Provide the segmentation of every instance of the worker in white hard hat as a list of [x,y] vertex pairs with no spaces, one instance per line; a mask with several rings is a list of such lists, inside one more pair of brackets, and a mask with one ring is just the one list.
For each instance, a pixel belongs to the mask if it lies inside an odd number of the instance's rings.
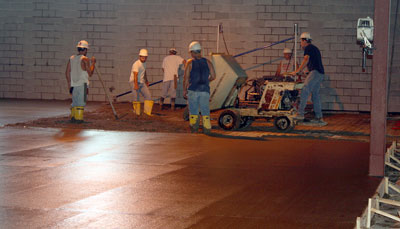
[[164,101],[167,97],[170,97],[171,101],[171,109],[175,111],[175,106],[176,92],[178,77],[178,70],[180,66],[181,65],[186,63],[186,62],[181,56],[177,55],[176,56],[177,52],[175,48],[171,48],[169,51],[169,55],[167,56],[163,59],[162,68],[164,74],[162,86],[162,94],[160,98],[160,106],[162,110]]
[[193,41],[189,46],[189,51],[192,58],[188,60],[185,69],[183,85],[184,93],[184,97],[188,99],[189,111],[189,120],[190,124],[191,132],[194,133],[198,132],[199,124],[199,109],[202,115],[203,127],[203,132],[208,135],[211,131],[210,112],[209,105],[210,93],[210,89],[209,82],[216,78],[216,74],[212,63],[207,59],[202,57],[201,52],[202,48],[199,42]]
[[296,66],[295,68],[294,62],[295,62],[293,58],[292,60],[292,50],[288,48],[284,48],[283,52],[284,58],[285,59],[281,60],[277,68],[275,75],[277,77],[284,77],[289,74],[289,72],[295,71],[297,67],[298,69],[298,65],[296,62]]
[[306,66],[309,73],[306,78],[301,92],[300,99],[300,103],[299,107],[298,112],[294,118],[298,120],[304,120],[305,108],[307,104],[307,101],[311,93],[311,96],[314,109],[315,119],[311,121],[321,126],[328,125],[323,119],[320,96],[320,86],[325,74],[320,51],[315,45],[311,44],[312,40],[310,33],[305,32],[300,35],[302,49],[304,49],[304,57],[300,67],[290,74],[295,75],[302,71]]
[[129,82],[130,82],[132,89],[133,99],[132,103],[134,112],[137,116],[141,114],[141,104],[139,100],[138,93],[142,94],[144,98],[144,106],[143,113],[147,114],[147,115],[151,116],[152,109],[154,101],[151,99],[151,95],[149,89],[149,84],[146,73],[146,62],[148,55],[148,51],[145,49],[141,49],[139,52],[139,58],[132,66]]
[[67,64],[66,71],[66,76],[68,84],[68,87],[72,96],[71,113],[70,118],[72,122],[79,123],[83,123],[83,116],[84,108],[86,104],[88,91],[89,79],[93,74],[95,67],[96,60],[94,56],[90,59],[86,56],[89,48],[88,42],[84,40],[78,41],[77,48],[78,54],[70,57]]

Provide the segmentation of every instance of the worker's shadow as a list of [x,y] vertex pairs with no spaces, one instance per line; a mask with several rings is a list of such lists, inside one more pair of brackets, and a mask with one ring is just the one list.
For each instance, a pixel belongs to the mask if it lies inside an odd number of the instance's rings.
[[322,109],[325,110],[338,110],[343,111],[344,107],[343,103],[340,98],[335,87],[333,87],[333,82],[330,75],[325,75],[325,77],[323,81],[322,82],[320,93],[321,97]]

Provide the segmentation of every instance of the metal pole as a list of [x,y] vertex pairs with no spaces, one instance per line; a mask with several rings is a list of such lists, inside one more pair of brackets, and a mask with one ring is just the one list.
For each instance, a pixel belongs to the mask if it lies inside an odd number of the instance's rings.
[[107,89],[106,91],[105,85],[102,79],[100,71],[98,71],[98,67],[99,66],[95,67],[95,70],[101,83],[107,98],[111,106],[114,116],[117,121],[118,117],[118,116],[114,107],[111,99],[109,95]]
[[295,36],[294,34],[295,39],[294,52],[294,60],[295,58],[294,65],[294,69],[297,69],[297,47],[298,37],[297,39],[298,33],[298,25],[296,22],[294,25],[294,30]]
[[386,148],[386,126],[387,104],[388,79],[389,47],[390,5],[390,0],[375,0],[374,3],[375,7],[374,12],[374,23],[375,27],[374,32],[374,44],[375,48],[372,65],[371,113],[370,144],[370,150],[369,173],[370,176],[384,176],[384,163]]
[[294,39],[294,37],[289,37],[291,38],[284,39],[280,41],[272,43],[272,44],[258,48],[248,51],[238,54],[234,56],[233,57],[235,58],[246,54],[260,50],[271,47],[278,44],[283,43],[290,40]]

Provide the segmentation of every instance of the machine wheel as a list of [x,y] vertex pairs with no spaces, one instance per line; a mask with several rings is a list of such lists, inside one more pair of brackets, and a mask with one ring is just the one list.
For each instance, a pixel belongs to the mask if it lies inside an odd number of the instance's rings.
[[254,120],[254,118],[249,116],[243,116],[245,117],[241,117],[240,122],[239,128],[246,128],[250,126]]
[[218,123],[220,127],[226,130],[235,130],[239,128],[241,122],[240,120],[240,116],[236,111],[230,110],[224,110],[220,115],[218,119]]
[[183,111],[183,117],[184,121],[189,121],[189,110],[188,106],[186,106]]
[[275,117],[274,124],[275,128],[279,131],[286,132],[292,129],[293,127],[293,126],[290,120],[285,116]]

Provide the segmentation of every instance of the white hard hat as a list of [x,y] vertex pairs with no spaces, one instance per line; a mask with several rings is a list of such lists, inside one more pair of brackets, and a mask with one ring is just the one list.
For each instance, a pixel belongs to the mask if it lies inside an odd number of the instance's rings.
[[145,49],[141,49],[139,53],[139,56],[143,56],[147,57],[148,55],[148,51]]
[[309,32],[303,32],[300,37],[302,39],[312,40],[311,36]]
[[292,54],[292,50],[288,48],[284,48],[283,53],[286,54]]
[[194,41],[190,43],[189,47],[189,51],[201,51],[202,48],[199,42],[195,41]]
[[77,46],[76,47],[80,48],[84,48],[89,49],[89,43],[87,42],[88,41],[83,40],[79,41]]

